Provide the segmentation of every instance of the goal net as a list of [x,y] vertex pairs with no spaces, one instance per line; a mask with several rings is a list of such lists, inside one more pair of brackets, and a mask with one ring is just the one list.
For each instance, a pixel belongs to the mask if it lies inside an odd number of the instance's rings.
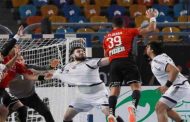
[[[83,38],[64,38],[66,39],[60,38],[45,38],[35,39],[27,38],[23,38],[18,41],[18,43],[21,47],[22,51],[21,52],[27,64],[31,64],[43,66],[49,65],[49,62],[53,59],[60,59],[61,61],[60,67],[61,65],[62,67],[65,63],[69,62],[69,50],[73,47],[77,46],[81,46],[85,47],[87,41]],[[50,80],[48,81],[36,82],[36,91],[37,93],[44,102],[49,108],[55,120],[55,122],[62,122],[64,113],[67,108],[69,104],[77,95],[77,88],[73,86],[70,86],[58,80]],[[34,110],[30,108],[28,110],[27,122],[45,122],[45,119]],[[82,113],[82,114],[77,115],[74,120],[74,122],[86,122],[86,113]],[[8,117],[7,122],[16,122],[17,120],[17,113],[13,113],[12,115]],[[3,40],[1,40],[1,42],[6,42]]]

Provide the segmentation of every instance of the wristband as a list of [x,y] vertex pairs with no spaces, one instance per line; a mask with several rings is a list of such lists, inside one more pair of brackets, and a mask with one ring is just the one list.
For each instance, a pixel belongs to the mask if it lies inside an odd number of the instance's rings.
[[18,41],[20,37],[17,33],[13,38],[17,40]]
[[165,86],[169,88],[173,83],[170,81],[168,79],[165,85]]
[[152,22],[156,22],[156,17],[151,17],[150,20],[150,24]]
[[39,75],[38,78],[39,82],[40,81],[46,80],[43,78],[46,76],[42,75]]

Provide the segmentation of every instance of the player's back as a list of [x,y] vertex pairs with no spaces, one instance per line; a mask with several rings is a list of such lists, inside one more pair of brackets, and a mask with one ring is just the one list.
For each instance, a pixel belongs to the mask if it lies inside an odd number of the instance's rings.
[[111,60],[118,58],[120,58],[129,57],[127,56],[131,53],[132,47],[132,43],[135,36],[139,34],[139,33],[138,29],[134,28],[118,28],[113,30],[105,36],[103,44],[106,55],[110,57],[110,61]]

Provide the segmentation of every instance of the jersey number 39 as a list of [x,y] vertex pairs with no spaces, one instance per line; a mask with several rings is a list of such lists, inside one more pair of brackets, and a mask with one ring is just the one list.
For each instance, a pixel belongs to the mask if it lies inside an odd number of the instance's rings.
[[116,47],[122,45],[121,36],[114,36],[116,37],[111,37],[107,38],[107,40],[109,43],[108,48],[112,48],[116,46]]

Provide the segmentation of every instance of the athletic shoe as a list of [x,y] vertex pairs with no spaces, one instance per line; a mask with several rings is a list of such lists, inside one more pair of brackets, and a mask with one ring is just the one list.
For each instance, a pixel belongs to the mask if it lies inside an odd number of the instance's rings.
[[128,121],[131,122],[136,122],[135,111],[135,107],[133,106],[129,106],[128,109],[129,116],[128,117]]
[[115,117],[111,114],[108,116],[108,122],[117,122]]

